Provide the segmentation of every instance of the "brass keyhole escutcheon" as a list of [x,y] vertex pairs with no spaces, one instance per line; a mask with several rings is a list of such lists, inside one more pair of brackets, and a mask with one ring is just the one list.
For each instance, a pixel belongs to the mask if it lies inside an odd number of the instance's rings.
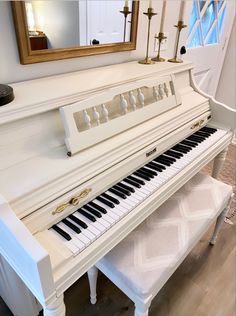
[[93,190],[90,188],[83,190],[78,196],[72,197],[70,201],[59,206],[52,212],[52,215],[54,215],[62,212],[68,207],[72,205],[75,206],[79,204],[81,200],[88,196],[88,194]]

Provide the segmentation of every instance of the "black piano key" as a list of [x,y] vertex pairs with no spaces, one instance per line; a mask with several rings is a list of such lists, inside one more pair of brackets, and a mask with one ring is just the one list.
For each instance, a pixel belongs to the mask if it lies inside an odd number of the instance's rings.
[[180,153],[172,150],[168,150],[165,154],[166,154],[173,157],[178,158],[176,159],[183,157],[183,153]]
[[148,181],[152,180],[150,179],[152,178],[139,171],[137,171],[133,173],[134,175],[144,180]]
[[92,221],[92,222],[96,222],[96,218],[92,215],[86,211],[82,209],[78,209],[77,212],[78,212],[84,216],[88,219]]
[[196,132],[192,135],[191,136],[197,137],[204,140],[208,138],[204,135],[204,136],[198,134],[198,132]]
[[187,150],[187,152],[191,151],[193,149],[188,146],[181,144],[176,145],[183,149]]
[[62,222],[67,226],[78,234],[82,232],[81,231],[79,227],[73,224],[73,223],[66,219],[63,219]]
[[140,169],[140,170],[145,172],[149,175],[150,174],[154,176],[154,177],[157,176],[157,172],[149,169],[147,167],[146,169],[147,165],[144,165],[146,166]]
[[132,180],[132,181],[137,183],[141,185],[145,185],[145,182],[143,181],[144,180],[138,179],[132,176],[128,176],[127,179]]
[[109,188],[111,189],[107,190],[114,194],[123,199],[126,199],[127,197],[125,194],[113,188]]
[[192,140],[196,142],[200,143],[204,141],[204,139],[197,136],[192,135],[187,138],[185,139],[190,140]]
[[56,225],[53,225],[52,228],[54,230],[59,234],[65,239],[68,241],[70,241],[72,239],[70,235],[62,229]]
[[152,177],[153,179],[156,175],[157,177],[157,172],[156,172],[145,167],[143,167],[139,169],[140,171],[146,173],[147,175]]
[[201,131],[205,131],[211,134],[215,133],[217,130],[217,129],[209,127],[205,127],[207,126],[203,127],[203,128],[199,130]]
[[102,216],[100,212],[94,209],[88,205],[84,205],[83,208],[91,213],[93,214],[91,215],[97,216],[95,217],[101,218]]
[[81,220],[72,214],[68,216],[70,219],[80,226],[85,229],[88,227],[86,223],[85,223]]
[[105,208],[104,208],[92,201],[93,202],[89,202],[88,205],[90,205],[94,208],[101,212],[101,213],[106,214],[107,212]]
[[157,162],[153,160],[153,161],[150,162],[154,164],[163,170],[167,169],[166,168],[166,166],[162,165]]
[[156,157],[158,158],[153,159],[158,162],[160,161],[164,161],[168,163],[172,163],[174,162],[170,159],[167,158],[169,157],[165,157],[162,155],[160,156]]
[[112,208],[114,208],[115,207],[113,203],[100,196],[99,195],[96,199],[106,205]]
[[191,150],[185,146],[179,145],[177,145],[173,147],[173,151],[174,150],[181,152],[185,154],[189,152]]
[[169,165],[170,167],[172,163],[171,162],[166,160],[162,158],[157,157],[157,158],[154,159],[154,161],[158,162],[164,165],[169,167]]
[[135,191],[135,189],[134,188],[129,186],[122,183],[118,183],[117,185],[131,192],[132,193],[136,192]]
[[150,168],[159,172],[162,172],[163,170],[163,169],[159,167],[159,166],[154,163],[151,162],[146,165],[146,166]]
[[166,155],[165,156],[165,152],[162,156],[163,158],[170,161],[171,162],[176,162],[176,158],[170,157]]
[[126,195],[126,197],[131,195],[131,192],[128,190],[124,188],[118,184],[114,186],[114,189]]
[[125,182],[131,185],[132,185],[138,189],[141,188],[141,185],[138,183],[127,178],[123,180]]
[[186,140],[184,140],[179,143],[193,148],[199,145],[195,142],[190,141]]
[[199,131],[194,134],[197,135],[207,138],[212,134],[201,131]]
[[100,195],[102,196],[113,203],[118,205],[119,204],[120,204],[119,200],[106,193],[104,193]]

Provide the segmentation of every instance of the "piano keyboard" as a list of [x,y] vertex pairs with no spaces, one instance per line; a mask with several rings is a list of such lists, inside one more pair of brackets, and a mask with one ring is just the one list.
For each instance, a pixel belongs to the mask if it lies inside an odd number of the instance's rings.
[[202,153],[210,147],[226,134],[226,131],[207,127],[203,128],[185,139],[128,176],[93,200],[77,210],[66,218],[54,225],[49,229],[56,237],[60,239],[63,243],[75,256],[86,248],[136,207],[157,190],[165,183],[183,169]]

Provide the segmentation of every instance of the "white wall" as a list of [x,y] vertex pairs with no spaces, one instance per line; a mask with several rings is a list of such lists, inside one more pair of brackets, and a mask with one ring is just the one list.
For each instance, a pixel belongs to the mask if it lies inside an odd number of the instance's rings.
[[[140,6],[140,10],[138,30],[137,48],[135,51],[85,57],[49,62],[27,65],[20,65],[14,27],[12,18],[10,2],[0,1],[0,28],[1,36],[0,59],[0,83],[9,83],[56,74],[68,72],[95,67],[144,58],[145,54],[147,27],[147,19],[142,12],[147,9],[148,1],[141,1]],[[168,50],[162,53],[164,56],[173,57],[173,50],[175,42],[176,29],[172,26],[176,23],[178,17],[180,1],[176,0],[177,1],[169,1],[167,5],[167,13],[165,30],[169,33],[168,46]],[[161,15],[162,1],[153,1],[155,10],[159,14],[153,18],[151,29],[151,37],[150,53],[153,57],[156,53],[153,52],[154,42],[154,33],[158,32],[159,28]],[[184,29],[181,36],[183,40],[187,33],[187,29]]]
[[233,108],[236,109],[236,21],[234,21],[234,23],[229,42],[224,62],[221,75],[219,82],[217,91],[216,95],[216,99],[223,103],[224,103]]
[[56,48],[75,47],[79,45],[79,7],[77,1],[33,1],[34,15],[37,29],[44,32],[46,34],[48,41],[48,48]]

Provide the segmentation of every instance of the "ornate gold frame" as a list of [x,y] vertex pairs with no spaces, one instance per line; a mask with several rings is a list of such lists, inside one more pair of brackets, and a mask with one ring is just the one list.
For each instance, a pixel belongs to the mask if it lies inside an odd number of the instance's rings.
[[102,44],[98,46],[84,46],[72,48],[52,49],[48,50],[44,50],[32,51],[30,47],[30,43],[28,35],[26,18],[26,14],[24,5],[24,1],[12,1],[12,8],[15,27],[20,58],[20,62],[23,64],[27,64],[43,62],[77,57],[86,56],[109,53],[125,51],[134,50],[136,49],[136,44],[138,21],[139,1],[133,1],[132,6],[132,14],[131,37],[131,41],[123,43]]

